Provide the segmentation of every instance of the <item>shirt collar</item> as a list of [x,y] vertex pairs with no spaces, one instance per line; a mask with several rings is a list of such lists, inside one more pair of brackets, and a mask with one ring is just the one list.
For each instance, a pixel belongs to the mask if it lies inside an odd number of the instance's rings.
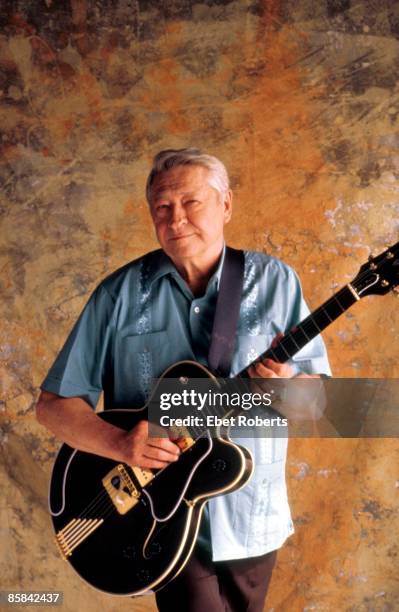
[[[156,256],[152,261],[148,271],[148,280],[150,286],[156,281],[168,274],[170,274],[185,282],[174,265],[172,261],[163,250],[160,249],[155,252]],[[219,289],[221,274],[225,258],[226,245],[224,242],[222,253],[216,270],[208,281],[207,290],[213,285],[216,285],[216,288]]]

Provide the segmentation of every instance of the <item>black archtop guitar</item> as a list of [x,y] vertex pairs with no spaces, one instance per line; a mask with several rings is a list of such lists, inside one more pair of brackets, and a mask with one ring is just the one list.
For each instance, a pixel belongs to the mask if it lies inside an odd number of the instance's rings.
[[[237,490],[249,480],[253,469],[253,462],[249,451],[234,442],[225,434],[211,436],[207,432],[191,430],[181,446],[183,451],[177,461],[160,470],[143,469],[77,450],[63,444],[57,456],[51,478],[49,497],[49,507],[55,531],[55,539],[62,555],[82,578],[96,589],[119,596],[136,596],[160,589],[178,574],[187,562],[195,544],[204,505],[210,498]],[[399,285],[399,242],[361,267],[357,276],[282,338],[278,344],[258,357],[256,361],[267,357],[281,363],[286,362],[310,341],[361,298],[367,295],[382,295]],[[215,375],[200,364],[184,360],[169,367],[162,377],[188,383],[191,379],[206,378],[216,382]],[[147,418],[148,403],[143,408],[107,410],[99,414],[102,419],[126,430],[133,428],[138,421]],[[236,378],[248,378],[245,369]],[[149,402],[156,400],[156,388]]]

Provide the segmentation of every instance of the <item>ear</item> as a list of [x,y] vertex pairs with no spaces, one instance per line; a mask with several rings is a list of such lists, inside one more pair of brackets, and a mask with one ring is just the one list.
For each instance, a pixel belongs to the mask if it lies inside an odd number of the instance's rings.
[[233,194],[232,190],[229,190],[225,193],[223,201],[224,213],[224,222],[225,224],[229,222],[231,218],[232,214],[232,210]]

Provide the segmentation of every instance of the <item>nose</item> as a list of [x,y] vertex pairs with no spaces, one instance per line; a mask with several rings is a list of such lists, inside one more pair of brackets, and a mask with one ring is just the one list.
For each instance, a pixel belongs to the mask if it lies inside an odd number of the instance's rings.
[[179,204],[175,204],[175,205],[171,207],[171,212],[169,222],[169,227],[175,232],[179,231],[181,227],[187,223],[187,219],[186,212],[183,206]]

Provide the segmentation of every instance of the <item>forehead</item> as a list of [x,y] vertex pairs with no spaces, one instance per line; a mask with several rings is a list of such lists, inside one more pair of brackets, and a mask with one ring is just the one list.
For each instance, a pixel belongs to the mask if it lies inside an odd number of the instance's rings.
[[151,189],[151,199],[156,199],[167,193],[182,194],[195,192],[210,188],[209,183],[209,177],[210,171],[205,167],[197,165],[188,165],[184,166],[178,166],[157,175],[154,180]]

